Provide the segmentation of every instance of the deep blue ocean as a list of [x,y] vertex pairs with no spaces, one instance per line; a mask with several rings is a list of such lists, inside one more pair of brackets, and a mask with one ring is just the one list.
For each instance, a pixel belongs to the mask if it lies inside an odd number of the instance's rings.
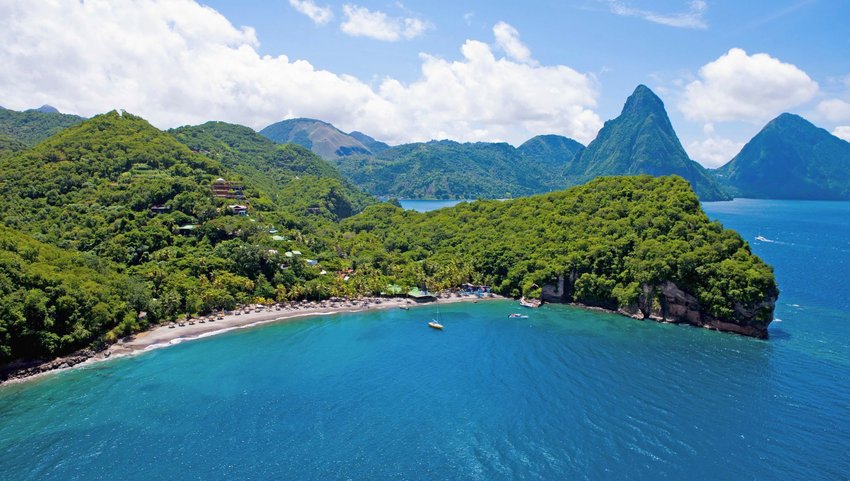
[[[520,307],[506,301],[338,315],[241,330],[0,388],[0,480],[280,480],[511,480],[850,480],[850,203],[737,200],[703,205],[710,216],[739,231],[775,270],[782,291],[768,341],[682,326],[664,325],[557,305],[526,312],[528,319],[509,319]],[[437,316],[447,326],[444,332],[429,330],[424,323]]]

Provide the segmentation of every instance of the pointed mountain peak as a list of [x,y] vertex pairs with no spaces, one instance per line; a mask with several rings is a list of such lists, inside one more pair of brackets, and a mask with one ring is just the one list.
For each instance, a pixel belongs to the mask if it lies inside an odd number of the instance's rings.
[[744,147],[731,161],[718,169],[718,174],[740,197],[780,199],[832,200],[850,200],[850,172],[847,168],[850,163],[850,144],[842,140],[798,115],[784,113],[771,121],[754,137]]
[[789,113],[783,113],[778,116],[768,123],[769,126],[790,127],[818,128],[804,118],[798,115]]
[[702,200],[723,200],[729,197],[713,178],[709,177],[704,168],[689,158],[677,136],[660,98],[644,85],[639,85],[625,103],[622,114],[616,118],[606,122],[594,141],[578,154],[575,159],[567,168],[566,175],[571,182],[582,183],[599,176],[647,174],[657,176],[676,174],[689,181]]
[[666,112],[663,101],[649,88],[642,84],[637,86],[633,93],[629,97],[626,102],[623,109],[622,114],[636,113],[643,114],[651,112]]

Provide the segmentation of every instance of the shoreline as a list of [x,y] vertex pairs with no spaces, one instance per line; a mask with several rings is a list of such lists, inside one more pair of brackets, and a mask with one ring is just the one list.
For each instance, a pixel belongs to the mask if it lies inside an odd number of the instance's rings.
[[382,298],[372,297],[336,302],[327,301],[294,303],[283,307],[264,308],[241,314],[228,314],[214,321],[199,322],[199,318],[193,318],[194,325],[178,326],[174,323],[160,324],[122,339],[99,352],[85,349],[41,363],[10,370],[4,379],[0,379],[0,386],[22,383],[70,369],[80,368],[115,359],[134,356],[153,350],[170,347],[185,342],[209,337],[239,329],[246,329],[279,322],[289,322],[315,316],[324,316],[343,313],[353,313],[373,310],[481,301],[504,300],[509,298],[493,294],[480,298],[474,295],[460,294],[441,294],[432,302],[418,303],[409,298]]

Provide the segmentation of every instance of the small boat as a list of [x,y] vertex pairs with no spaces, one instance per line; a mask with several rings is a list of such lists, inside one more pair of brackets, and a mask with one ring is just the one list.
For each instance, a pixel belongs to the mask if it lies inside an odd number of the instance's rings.
[[399,306],[400,309],[405,310],[409,310],[409,307],[407,306]]
[[517,318],[526,319],[529,317],[526,315],[524,315],[516,313],[513,313],[509,315],[509,318]]
[[760,235],[755,237],[755,240],[763,242],[772,242],[770,239],[766,238],[763,236]]
[[432,320],[432,321],[428,323],[428,326],[434,329],[441,330],[442,330],[444,326],[436,321],[437,320]]
[[541,303],[541,301],[536,299],[527,299],[523,296],[520,300],[520,304],[522,307],[535,308],[540,307]]

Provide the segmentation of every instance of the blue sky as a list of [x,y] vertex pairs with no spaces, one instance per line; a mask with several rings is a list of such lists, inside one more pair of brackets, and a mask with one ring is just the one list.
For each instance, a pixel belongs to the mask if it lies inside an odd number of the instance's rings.
[[[120,6],[74,2],[58,7],[13,0],[1,7],[0,60],[11,71],[0,75],[0,105],[20,109],[44,102],[88,116],[117,106],[141,114],[162,128],[216,118],[258,127],[283,118],[305,115],[331,121],[346,130],[359,130],[394,143],[443,137],[465,140],[504,140],[516,144],[534,134],[559,133],[589,143],[604,120],[615,117],[636,84],[646,84],[662,97],[685,147],[694,159],[713,167],[728,159],[771,118],[782,111],[792,111],[843,137],[850,139],[850,2],[835,0],[721,1],[677,0],[579,0],[524,2],[421,2],[289,0],[267,1],[184,0],[123,2]],[[58,61],[61,73],[39,72],[35,66]]]

